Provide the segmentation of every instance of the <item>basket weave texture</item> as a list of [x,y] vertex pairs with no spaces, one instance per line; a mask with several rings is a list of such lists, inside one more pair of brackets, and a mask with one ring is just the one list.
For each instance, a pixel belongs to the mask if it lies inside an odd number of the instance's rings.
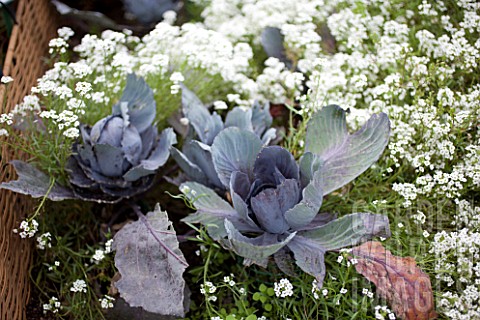
[[[4,75],[9,75],[15,80],[7,86],[0,84],[0,114],[8,112],[17,104],[21,102],[24,97],[36,83],[37,78],[41,76],[46,69],[46,65],[43,58],[48,55],[48,43],[51,38],[55,37],[58,24],[57,14],[49,0],[19,0],[16,18],[18,24],[14,26],[10,40],[3,70]],[[33,241],[24,240],[11,231],[18,226],[21,220],[33,210],[33,204],[29,197],[23,196],[4,190],[0,190],[0,320],[9,320],[26,319],[26,307],[30,293],[29,266],[30,268]],[[7,147],[5,140],[0,141],[1,158],[0,163],[0,182],[7,181],[15,178],[14,169],[7,164],[10,160],[22,158],[22,155]]]

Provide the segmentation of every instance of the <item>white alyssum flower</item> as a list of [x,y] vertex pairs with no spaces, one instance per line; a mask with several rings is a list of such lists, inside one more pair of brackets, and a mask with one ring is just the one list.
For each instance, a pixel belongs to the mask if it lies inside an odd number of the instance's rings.
[[3,129],[0,129],[0,136],[9,136],[9,132],[5,129],[1,128]]
[[182,74],[183,73],[178,72],[174,72],[170,77],[170,79],[173,83],[170,88],[172,96],[178,94],[181,88],[180,83],[184,81],[185,79]]
[[53,296],[50,299],[48,304],[43,304],[43,311],[45,315],[47,312],[51,312],[55,314],[58,313],[61,308],[61,304],[58,299],[57,297]]
[[105,244],[105,253],[107,254],[112,252],[112,249],[113,239],[109,239]]
[[7,84],[14,81],[14,79],[10,76],[2,76],[0,80],[1,83],[6,84]]
[[74,32],[71,28],[67,27],[62,27],[57,30],[57,32],[59,37],[65,39],[63,40],[67,40],[74,35]]
[[182,119],[181,117],[179,121],[182,125],[187,126],[188,126],[190,122],[188,118],[184,117],[182,117]]
[[58,37],[60,38],[55,38],[50,40],[49,45],[49,52],[50,54],[57,53],[63,54],[67,52],[68,44],[64,38],[62,38]]
[[97,249],[92,257],[91,261],[92,261],[96,264],[100,263],[105,257],[105,251],[100,249]]
[[75,87],[75,91],[79,93],[82,96],[86,96],[92,89],[92,85],[91,83],[82,81],[83,82],[77,82]]
[[274,291],[276,296],[279,297],[283,298],[288,297],[293,295],[293,286],[288,279],[284,278],[279,281],[280,282],[275,282],[274,285]]
[[214,286],[212,282],[208,281],[204,283],[206,284],[201,284],[200,288],[200,292],[205,295],[206,294],[211,294],[215,293],[217,289],[216,286]]
[[103,309],[107,309],[115,307],[114,306],[113,302],[116,300],[112,297],[108,295],[105,295],[103,298],[99,299],[100,304]]
[[223,101],[215,101],[213,104],[214,109],[217,110],[224,110],[228,109],[228,108],[227,104]]
[[[311,291],[314,297],[314,299],[318,300],[320,298],[319,293],[320,293],[320,289],[318,287],[318,282],[315,278],[312,282],[312,287]],[[325,296],[327,296],[328,292],[328,290],[323,288],[322,293]]]
[[375,305],[375,319],[382,320],[393,319],[391,320],[396,319],[395,314],[386,306],[381,306],[377,305],[376,307]]
[[20,223],[19,229],[13,229],[13,232],[19,234],[21,238],[31,238],[35,235],[38,230],[38,226],[39,226],[38,222],[34,219],[30,219],[32,220],[25,220]]
[[51,248],[51,233],[49,232],[47,232],[41,235],[36,238],[37,242],[37,248],[41,250],[45,250],[45,248]]
[[176,12],[172,10],[167,10],[163,15],[163,20],[164,22],[169,24],[172,25],[174,24],[177,18],[177,14]]
[[81,292],[86,293],[87,291],[87,285],[85,281],[81,279],[77,279],[79,280],[74,281],[71,287],[70,286],[70,291],[75,292]]
[[233,287],[233,286],[237,283],[233,280],[234,276],[233,274],[230,274],[230,276],[224,276],[224,277],[223,281],[228,284],[228,285]]

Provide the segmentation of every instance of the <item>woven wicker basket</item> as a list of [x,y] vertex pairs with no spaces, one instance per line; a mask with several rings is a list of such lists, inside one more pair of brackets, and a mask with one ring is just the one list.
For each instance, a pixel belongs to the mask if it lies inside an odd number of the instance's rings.
[[[21,101],[45,70],[44,58],[48,53],[48,43],[51,38],[55,37],[58,24],[57,15],[49,0],[19,0],[16,17],[18,24],[14,26],[10,40],[4,66],[3,73],[12,77],[15,81],[9,84],[8,88],[4,85],[0,85],[0,113],[8,112]],[[4,190],[0,190],[0,320],[7,320],[26,319],[26,306],[30,295],[29,276],[29,267],[31,259],[31,251],[32,241],[23,240],[12,231],[26,215],[32,211],[33,205],[29,198],[12,193]],[[0,141],[1,158],[0,163],[0,182],[7,181],[15,177],[11,166],[6,164],[11,160],[22,156],[15,153]]]

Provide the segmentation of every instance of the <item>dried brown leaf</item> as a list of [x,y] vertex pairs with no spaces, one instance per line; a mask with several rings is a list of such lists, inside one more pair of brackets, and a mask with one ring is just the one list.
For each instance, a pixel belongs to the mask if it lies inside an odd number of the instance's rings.
[[355,266],[357,271],[376,285],[377,291],[380,296],[388,301],[398,318],[409,320],[423,320],[434,319],[438,316],[434,309],[434,299],[430,280],[429,276],[420,269],[412,257],[399,257],[392,255],[390,251],[385,249],[380,242],[370,241],[352,249],[353,258],[357,260]]

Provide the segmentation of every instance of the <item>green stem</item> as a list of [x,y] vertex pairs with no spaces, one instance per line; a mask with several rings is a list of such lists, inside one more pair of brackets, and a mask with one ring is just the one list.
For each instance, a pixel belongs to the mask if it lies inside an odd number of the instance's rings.
[[55,178],[51,178],[51,182],[49,187],[46,193],[43,197],[33,216],[32,215],[29,219],[28,217],[28,222],[32,221],[39,213],[45,202],[55,183]]

